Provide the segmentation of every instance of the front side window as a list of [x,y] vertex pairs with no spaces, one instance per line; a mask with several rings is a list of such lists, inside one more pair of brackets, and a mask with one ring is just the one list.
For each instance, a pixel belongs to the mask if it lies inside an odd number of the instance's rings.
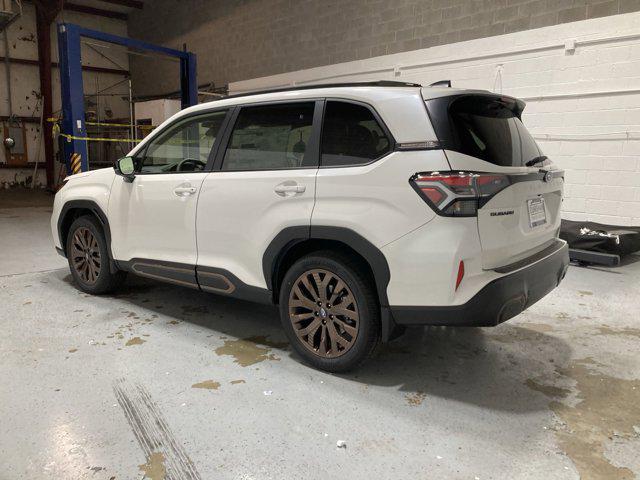
[[243,107],[238,116],[223,161],[222,170],[259,170],[290,169],[314,166],[316,162],[312,151],[307,148],[311,137],[315,102],[301,102],[299,103]]
[[326,104],[322,134],[322,149],[321,166],[345,166],[367,164],[391,151],[391,141],[378,122],[370,109],[362,105],[337,101],[328,101]]
[[137,172],[142,173],[169,173],[202,171],[205,167],[212,149],[214,145],[227,111],[218,111],[185,119],[170,127],[166,132],[151,140],[145,149],[141,158],[137,158]]

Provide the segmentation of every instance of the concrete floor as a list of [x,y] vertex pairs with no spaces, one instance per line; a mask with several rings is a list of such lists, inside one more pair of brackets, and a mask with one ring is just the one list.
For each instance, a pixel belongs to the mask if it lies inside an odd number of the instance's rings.
[[[91,297],[74,289],[64,259],[56,255],[50,243],[48,198],[40,203],[8,201],[6,191],[0,194],[0,479],[162,479],[419,478],[448,479],[631,479],[640,474],[640,264],[632,261],[616,270],[571,267],[563,285],[518,318],[494,329],[419,328],[381,350],[364,368],[350,375],[328,375],[301,365],[288,348],[274,309],[130,277],[125,289],[113,297]],[[335,447],[341,439],[347,448]]]

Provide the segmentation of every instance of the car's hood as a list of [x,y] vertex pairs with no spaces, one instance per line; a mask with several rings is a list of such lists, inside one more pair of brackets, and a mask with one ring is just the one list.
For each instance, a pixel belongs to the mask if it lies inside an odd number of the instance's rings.
[[105,167],[105,168],[94,170],[79,173],[67,176],[64,180],[73,180],[82,178],[90,176],[95,174],[99,172],[104,172],[108,170],[113,170],[113,167]]

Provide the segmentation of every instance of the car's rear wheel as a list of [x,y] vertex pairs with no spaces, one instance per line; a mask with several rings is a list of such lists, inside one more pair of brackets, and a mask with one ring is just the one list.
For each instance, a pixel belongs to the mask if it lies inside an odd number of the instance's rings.
[[91,216],[81,216],[72,222],[67,239],[66,251],[71,273],[76,283],[81,290],[92,294],[98,294],[109,293],[121,285],[126,276],[126,272],[119,271],[113,272],[111,271],[106,239],[102,228],[98,220]]
[[281,319],[286,333],[295,351],[314,367],[331,372],[343,372],[354,368],[368,358],[379,342],[380,330],[380,313],[373,283],[366,275],[362,266],[345,256],[329,252],[317,252],[299,259],[287,272],[281,285],[279,302]]

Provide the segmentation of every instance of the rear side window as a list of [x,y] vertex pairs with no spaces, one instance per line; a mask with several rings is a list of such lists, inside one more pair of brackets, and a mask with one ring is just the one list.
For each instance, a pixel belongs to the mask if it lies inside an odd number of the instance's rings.
[[327,101],[325,109],[322,135],[321,166],[345,166],[367,164],[391,151],[391,142],[379,123],[370,109],[362,105],[337,101]]
[[528,161],[540,156],[540,151],[535,141],[520,120],[521,106],[514,100],[507,97],[477,96],[467,95],[456,97],[445,97],[427,101],[427,107],[435,130],[439,140],[445,149],[456,151],[501,166],[522,166]]
[[235,123],[222,165],[222,170],[261,170],[299,168],[316,165],[317,159],[307,148],[311,135],[315,102],[302,102],[289,104],[280,104],[250,107],[242,107]]

